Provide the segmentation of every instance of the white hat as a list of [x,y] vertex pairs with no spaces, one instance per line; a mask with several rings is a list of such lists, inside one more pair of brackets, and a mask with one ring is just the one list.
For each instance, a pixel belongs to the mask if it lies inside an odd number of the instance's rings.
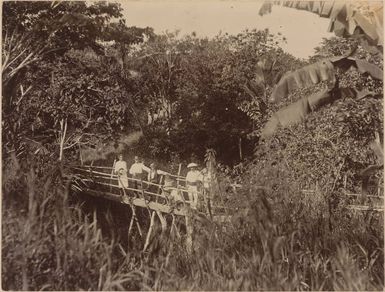
[[195,163],[192,163],[188,164],[187,168],[197,167],[198,165]]

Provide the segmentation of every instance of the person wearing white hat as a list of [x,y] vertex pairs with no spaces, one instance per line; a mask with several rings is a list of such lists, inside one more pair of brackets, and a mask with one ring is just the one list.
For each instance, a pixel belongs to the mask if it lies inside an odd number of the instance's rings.
[[198,183],[200,180],[200,173],[197,168],[199,166],[195,163],[190,163],[187,167],[189,170],[186,176],[186,184],[189,196],[190,205],[192,209],[197,209],[198,199]]

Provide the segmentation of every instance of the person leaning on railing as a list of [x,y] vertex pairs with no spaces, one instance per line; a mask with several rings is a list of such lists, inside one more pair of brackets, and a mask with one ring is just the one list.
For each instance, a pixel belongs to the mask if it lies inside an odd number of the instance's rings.
[[178,188],[177,187],[176,179],[170,175],[166,175],[162,191],[162,195],[166,196],[173,206],[174,205],[178,205],[182,204],[183,206],[184,199],[182,198],[182,194]]
[[158,193],[160,186],[158,186],[160,183],[160,179],[161,175],[170,175],[167,172],[157,169],[156,163],[151,163],[149,173],[148,171],[147,181],[151,183],[153,183],[148,185],[148,191],[154,193]]

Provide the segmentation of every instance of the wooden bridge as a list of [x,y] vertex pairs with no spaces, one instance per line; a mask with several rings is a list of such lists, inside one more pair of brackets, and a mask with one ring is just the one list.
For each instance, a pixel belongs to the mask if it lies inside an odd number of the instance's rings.
[[[182,218],[186,229],[186,237],[188,247],[192,245],[192,230],[190,222],[192,213],[197,215],[204,220],[208,217],[212,219],[222,221],[228,219],[228,215],[224,214],[225,207],[218,207],[212,208],[206,198],[210,195],[198,189],[198,195],[199,199],[198,210],[192,210],[186,185],[186,179],[182,176],[169,174],[168,176],[161,175],[159,184],[146,181],[142,179],[137,179],[128,177],[128,187],[119,187],[120,176],[116,175],[111,167],[75,165],[76,166],[68,166],[73,174],[71,186],[71,191],[76,194],[81,193],[103,198],[121,203],[130,206],[132,213],[132,217],[129,226],[128,234],[130,234],[135,225],[138,230],[140,236],[144,236],[143,225],[137,218],[136,208],[144,208],[148,210],[150,218],[150,223],[143,249],[145,251],[149,244],[154,225],[160,222],[162,233],[171,227],[170,231],[179,233],[176,223],[177,218]],[[166,176],[174,182],[174,185],[165,183]],[[210,211],[216,212],[215,217]],[[171,220],[166,219],[171,216]],[[159,220],[154,219],[158,216]]]
[[[128,178],[128,187],[120,187],[119,184],[120,177],[114,173],[113,168],[109,167],[95,166],[69,166],[73,175],[71,189],[73,193],[83,193],[128,205],[131,209],[132,216],[129,225],[128,236],[135,225],[141,237],[147,236],[146,238],[143,250],[146,250],[150,242],[151,234],[156,224],[160,222],[162,233],[168,229],[172,232],[176,232],[180,237],[176,222],[181,218],[186,228],[186,241],[189,249],[192,245],[192,227],[190,222],[192,218],[192,214],[199,215],[194,217],[205,220],[209,218],[214,221],[228,221],[231,217],[231,210],[222,206],[210,206],[210,201],[208,200],[209,194],[202,191],[198,191],[199,202],[197,211],[192,208],[184,176],[168,174],[167,176],[175,183],[172,185],[165,183],[165,176],[161,175],[159,184],[146,181],[142,179]],[[384,212],[382,190],[376,195],[367,195],[344,193],[345,197],[349,198],[346,208],[356,211],[367,211]],[[139,222],[136,213],[137,208],[143,208],[148,210],[150,221],[149,227],[147,233],[143,232],[143,222]],[[302,190],[303,195],[314,195],[315,190]],[[155,220],[157,216],[160,220]]]
[[[81,191],[96,196],[119,202],[123,204],[132,204],[132,205],[166,213],[171,213],[182,216],[186,215],[186,208],[190,206],[187,188],[185,187],[186,181],[184,177],[175,175],[169,175],[177,181],[177,187],[165,186],[162,182],[165,176],[161,176],[160,184],[150,182],[140,179],[127,177],[129,186],[124,188],[119,187],[119,176],[113,173],[113,169],[109,167],[93,166],[72,166],[71,169],[74,175],[71,187],[73,191]],[[173,191],[177,191],[181,200],[177,201],[169,195]],[[202,196],[201,192],[198,194]]]

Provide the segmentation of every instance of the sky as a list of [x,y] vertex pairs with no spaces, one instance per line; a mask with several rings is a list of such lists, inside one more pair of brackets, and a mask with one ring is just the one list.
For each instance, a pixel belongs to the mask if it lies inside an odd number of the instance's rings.
[[334,35],[327,32],[329,20],[309,12],[278,6],[273,6],[273,13],[263,16],[257,15],[263,1],[254,1],[208,0],[204,1],[200,0],[139,0],[133,1],[127,0],[121,2],[124,16],[128,26],[152,27],[156,33],[179,30],[181,36],[195,31],[199,37],[212,37],[220,33],[236,34],[246,29],[263,29],[267,28],[274,34],[280,33],[287,38],[286,44],[280,44],[284,50],[299,58],[306,58],[312,55],[314,49],[324,37],[330,37]]

